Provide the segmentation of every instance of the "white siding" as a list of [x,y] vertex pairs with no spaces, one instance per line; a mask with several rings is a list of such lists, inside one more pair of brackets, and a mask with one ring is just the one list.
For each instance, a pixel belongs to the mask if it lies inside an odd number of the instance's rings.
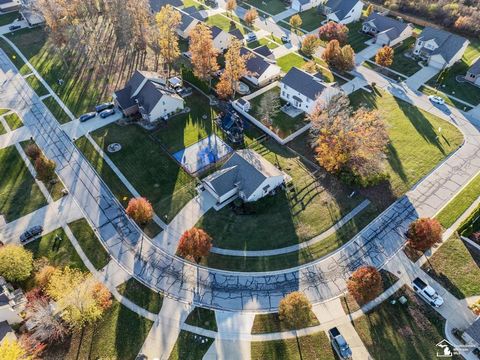
[[183,99],[179,99],[175,97],[169,96],[164,95],[159,101],[155,107],[154,107],[150,113],[150,117],[151,121],[155,121],[165,116],[173,113],[184,108],[184,103]]
[[265,196],[274,189],[282,185],[284,181],[284,177],[282,176],[273,176],[275,177],[270,177],[265,179],[263,182],[245,201],[249,202],[256,201],[261,198]]
[[22,322],[23,320],[19,315],[17,311],[13,309],[10,305],[6,305],[1,307],[0,308],[0,321],[7,321],[9,325]]
[[225,51],[229,46],[231,41],[232,36],[226,32],[222,32],[214,39],[213,40],[213,44],[215,48],[221,52]]
[[[302,104],[298,108],[310,114],[312,110],[313,111],[315,103],[316,103],[316,99],[311,99],[300,93],[288,86],[281,82],[280,87],[281,91],[279,96],[284,100],[295,106],[293,97],[294,95],[302,100]],[[339,88],[331,87],[326,87],[319,96],[320,99],[327,101],[334,95],[340,92]]]

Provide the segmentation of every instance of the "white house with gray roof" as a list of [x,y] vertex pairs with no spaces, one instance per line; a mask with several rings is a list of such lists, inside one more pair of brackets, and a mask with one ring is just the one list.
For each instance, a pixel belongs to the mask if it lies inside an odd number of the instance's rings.
[[216,26],[212,26],[211,29],[213,44],[213,45],[218,51],[222,53],[223,52],[228,48],[232,40],[233,36]]
[[323,0],[292,0],[291,4],[291,8],[299,12],[305,11],[314,7],[318,6],[322,4]]
[[113,97],[115,103],[121,110],[126,117],[140,112],[143,119],[147,121],[152,122],[162,119],[166,119],[170,116],[184,109],[184,101],[168,83],[165,78],[159,74],[154,72],[142,71],[136,70],[132,77],[123,89],[114,92]]
[[325,15],[328,21],[333,21],[345,25],[357,21],[361,18],[364,5],[363,1],[357,0],[327,0],[327,2],[322,6],[324,15]]
[[251,54],[246,63],[246,67],[249,73],[248,75],[244,76],[244,80],[245,79],[257,87],[261,87],[276,80],[280,76],[281,70],[279,66],[275,64],[269,59],[259,54],[244,47],[240,49],[240,55],[247,55]]
[[176,30],[177,34],[184,39],[188,39],[191,30],[195,28],[195,27],[199,22],[199,20],[190,15],[183,13],[181,13],[181,20]]
[[11,284],[7,283],[5,279],[0,276],[0,322],[5,321],[9,324],[14,324],[19,323],[23,321],[21,314],[24,311],[27,301],[22,290],[20,289],[14,289]]
[[379,45],[384,45],[393,46],[403,41],[413,35],[413,30],[414,28],[412,24],[403,22],[393,18],[376,13],[372,13],[362,25],[362,31],[374,37],[374,42]]
[[439,69],[442,69],[450,67],[458,61],[460,61],[465,51],[469,44],[469,40],[458,35],[453,34],[443,30],[431,27],[425,27],[421,34],[418,37],[416,41],[413,53],[427,61],[429,66]]
[[318,98],[326,102],[333,96],[341,91],[339,88],[332,84],[329,84],[323,81],[320,74],[310,74],[293,66],[290,70],[280,82],[280,97],[296,108],[309,114],[313,111],[316,101]]
[[466,74],[465,79],[475,85],[480,86],[480,57],[468,70]]
[[216,200],[215,210],[218,210],[238,197],[245,202],[251,202],[256,201],[270,193],[284,183],[290,181],[290,177],[265,159],[261,155],[250,149],[243,149],[235,152],[223,165],[221,169],[203,179],[203,189],[207,190]]

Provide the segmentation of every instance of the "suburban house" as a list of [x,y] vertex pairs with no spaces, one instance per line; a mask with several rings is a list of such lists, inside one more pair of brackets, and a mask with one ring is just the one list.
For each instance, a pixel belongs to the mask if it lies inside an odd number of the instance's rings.
[[317,98],[327,101],[334,95],[340,92],[340,89],[332,84],[326,83],[321,79],[319,74],[310,74],[293,66],[290,70],[280,82],[280,98],[289,103],[294,107],[307,113],[311,113],[313,111]]
[[182,9],[183,12],[200,21],[204,21],[206,20],[208,16],[205,10],[198,10],[195,6],[191,6]]
[[291,8],[299,12],[305,11],[312,8],[320,5],[324,1],[320,0],[292,0],[291,4]]
[[161,8],[169,4],[173,6],[174,7],[179,7],[183,6],[183,2],[180,0],[149,0],[151,11],[154,14],[160,11]]
[[11,284],[7,283],[5,279],[0,276],[0,322],[6,321],[9,324],[14,324],[19,323],[23,320],[20,314],[24,311],[27,300],[23,292],[20,288],[15,290]]
[[480,86],[480,57],[468,70],[466,74],[465,79],[475,85]]
[[376,13],[372,13],[362,25],[362,31],[374,37],[375,44],[393,46],[412,36],[414,28],[412,24],[403,22],[393,18]]
[[251,202],[256,201],[267,195],[286,182],[290,181],[290,177],[278,169],[259,154],[250,149],[245,149],[234,152],[232,155],[222,166],[219,170],[203,179],[201,190],[207,190],[216,200],[215,210],[218,210],[238,197],[245,202]]
[[275,57],[273,53],[267,45],[262,45],[252,50],[253,52],[266,58],[270,60],[275,60]]
[[427,61],[428,65],[438,69],[442,69],[450,67],[455,63],[461,59],[466,49],[469,44],[469,40],[458,35],[453,34],[443,30],[431,27],[425,27],[421,34],[418,37],[416,41],[413,53]]
[[177,34],[184,39],[188,39],[191,30],[199,23],[199,20],[198,20],[191,16],[187,14],[181,13],[181,21],[179,25],[176,30]]
[[361,18],[364,4],[361,0],[328,0],[322,7],[323,13],[326,17],[328,21],[332,21],[346,25],[347,24],[357,21]]
[[0,0],[0,13],[15,11],[19,10],[21,7],[21,2],[18,0]]
[[241,41],[245,40],[244,39],[244,37],[242,33],[239,28],[235,28],[231,30],[230,29],[229,34],[232,36],[236,38]]
[[0,321],[0,342],[1,344],[4,340],[13,341],[17,340],[17,338],[14,331],[7,321]]
[[232,37],[232,35],[224,31],[218,27],[216,26],[212,26],[211,29],[213,44],[216,49],[221,52],[223,52],[229,47]]
[[275,64],[269,61],[265,58],[257,53],[253,52],[246,48],[242,47],[240,50],[240,55],[245,55],[252,54],[246,62],[246,66],[249,73],[247,76],[244,76],[244,80],[245,79],[257,87],[261,87],[273,81],[279,77],[281,72],[281,68]]
[[170,116],[184,109],[184,101],[182,97],[178,95],[166,79],[158,73],[137,70],[123,89],[114,92],[113,97],[115,103],[121,110],[125,116],[130,116],[139,112],[144,120],[151,122],[161,119],[166,119]]

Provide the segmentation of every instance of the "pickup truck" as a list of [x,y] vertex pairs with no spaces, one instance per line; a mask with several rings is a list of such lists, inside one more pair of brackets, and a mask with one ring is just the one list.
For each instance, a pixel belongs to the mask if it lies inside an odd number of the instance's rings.
[[352,357],[352,352],[348,344],[344,338],[336,327],[329,329],[329,334],[330,340],[336,352],[340,359],[351,359]]
[[434,289],[418,277],[413,280],[412,285],[414,291],[428,303],[432,306],[437,308],[444,304],[444,300],[438,294]]

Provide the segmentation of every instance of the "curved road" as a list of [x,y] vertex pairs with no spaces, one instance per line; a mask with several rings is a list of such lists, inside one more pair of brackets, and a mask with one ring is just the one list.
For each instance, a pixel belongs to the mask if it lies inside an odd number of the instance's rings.
[[419,216],[432,216],[480,170],[480,160],[476,155],[480,149],[479,131],[462,115],[456,111],[455,121],[465,135],[465,144],[404,197],[396,202],[347,244],[327,257],[299,267],[270,273],[238,273],[205,268],[188,263],[177,257],[168,254],[154,245],[126,216],[123,208],[44,105],[0,49],[0,108],[7,107],[17,111],[46,155],[56,161],[58,174],[84,213],[113,259],[142,282],[154,289],[178,300],[209,308],[237,311],[245,310],[274,311],[284,294],[296,290],[303,290],[313,303],[324,301],[345,292],[345,282],[352,270],[363,264],[372,264],[380,268],[401,248],[405,240],[402,235],[411,221]]

